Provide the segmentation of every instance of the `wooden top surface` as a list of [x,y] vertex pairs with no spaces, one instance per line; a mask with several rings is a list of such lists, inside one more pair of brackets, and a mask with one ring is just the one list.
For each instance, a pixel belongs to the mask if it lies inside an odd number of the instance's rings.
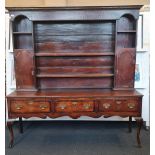
[[33,92],[21,91],[23,92],[15,91],[10,94],[6,96],[8,97],[103,97],[124,96],[124,97],[129,96],[144,96],[135,90],[118,90],[100,89],[54,89],[52,90],[44,90]]

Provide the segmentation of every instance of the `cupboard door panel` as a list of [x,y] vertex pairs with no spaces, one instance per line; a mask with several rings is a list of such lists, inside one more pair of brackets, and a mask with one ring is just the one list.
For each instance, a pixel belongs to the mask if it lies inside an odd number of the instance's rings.
[[115,78],[115,88],[118,89],[116,88],[121,88],[126,89],[135,87],[134,86],[134,77],[136,56],[135,48],[119,48],[118,50],[117,48],[116,54],[117,52],[116,56],[116,60],[115,64],[116,62],[115,75],[116,75]]
[[34,54],[33,51],[29,50],[14,50],[15,67],[16,79],[16,85],[18,90],[20,89],[24,90],[25,89],[34,89],[35,87],[35,79],[33,75],[34,69],[33,58]]

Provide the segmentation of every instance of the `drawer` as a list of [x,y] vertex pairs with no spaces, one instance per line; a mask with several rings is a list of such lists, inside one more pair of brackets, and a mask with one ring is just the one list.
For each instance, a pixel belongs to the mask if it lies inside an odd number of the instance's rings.
[[42,112],[50,112],[50,104],[49,102],[42,99],[43,100],[35,100],[37,99],[31,100],[21,100],[23,99],[19,100],[20,99],[11,101],[11,106],[10,104],[11,112],[18,113],[33,113],[37,112],[35,113]]
[[103,99],[99,101],[99,111],[114,112],[136,112],[140,109],[137,108],[139,107],[138,104],[138,100],[134,99]]
[[60,101],[56,101],[55,104],[55,111],[58,112],[90,112],[94,111],[94,101],[88,100],[62,100]]

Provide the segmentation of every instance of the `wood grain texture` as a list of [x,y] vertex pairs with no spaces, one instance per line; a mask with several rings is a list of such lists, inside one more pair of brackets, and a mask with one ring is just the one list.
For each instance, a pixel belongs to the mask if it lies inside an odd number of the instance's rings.
[[76,67],[72,66],[72,67],[70,66],[68,67],[51,67],[53,68],[49,67],[38,67],[37,70],[38,68],[37,73],[40,74],[59,74],[57,75],[65,74],[76,74],[74,75],[83,74],[101,74],[99,73],[104,74],[113,74],[113,68],[112,66],[102,67],[87,67],[81,66],[77,67],[76,65]]
[[[23,117],[28,118],[34,116],[44,118],[48,116],[53,118],[63,116],[69,116],[73,118],[77,118],[84,115],[87,116],[95,117],[99,117],[103,115],[108,116],[118,115],[124,117],[129,115],[130,116],[140,116],[141,112],[141,103],[142,95],[135,91],[114,91],[102,89],[94,89],[94,92],[92,89],[88,90],[89,89],[83,90],[84,89],[78,90],[77,89],[71,90],[66,90],[62,93],[63,89],[59,90],[52,90],[47,90],[34,93],[26,92],[14,92],[10,95],[7,97],[8,101],[8,108],[10,112],[10,117],[18,117],[22,115]],[[21,109],[21,112],[17,112],[20,111],[15,109],[17,104],[22,104],[25,108]],[[46,103],[47,109],[41,110],[39,106],[40,104],[45,105]],[[109,103],[107,104],[112,104],[110,108],[103,107],[103,105]],[[33,108],[34,112],[32,114],[31,111]],[[51,108],[48,107],[51,106]],[[71,95],[72,97],[69,96]]]
[[42,98],[42,100],[34,101],[20,100],[16,100],[11,102],[11,112],[16,113],[31,113],[46,112],[50,112],[50,104],[49,102],[45,102]]
[[74,78],[70,77],[68,78],[63,77],[59,77],[51,78],[47,77],[43,77],[36,80],[38,81],[38,85],[39,89],[44,89],[61,88],[91,88],[89,89],[94,88],[112,88],[113,86],[113,78],[109,77],[85,77],[87,78],[83,77],[72,77]]
[[66,112],[70,113],[77,112],[93,112],[94,110],[94,102],[90,100],[88,100],[84,99],[86,100],[81,101],[83,100],[63,100],[57,101],[53,104],[55,104],[55,112],[61,112],[65,113]]
[[[119,48],[117,49],[116,64],[116,70],[115,83],[115,87],[118,88],[133,88],[134,86],[134,81],[135,69],[136,53],[136,49],[134,48]],[[129,73],[131,74],[128,74]]]
[[15,67],[16,84],[18,90],[19,89],[26,89],[30,90],[31,89],[35,89],[35,80],[33,75],[34,67],[33,58],[34,54],[32,50],[27,50],[23,49],[25,50],[14,50]]
[[93,67],[98,66],[113,66],[113,60],[114,58],[110,56],[103,56],[85,57],[79,56],[81,57],[74,57],[71,56],[67,57],[53,57],[55,58],[51,57],[38,57],[36,58],[37,66],[40,67],[58,67],[62,66],[60,67],[69,66],[95,66]]

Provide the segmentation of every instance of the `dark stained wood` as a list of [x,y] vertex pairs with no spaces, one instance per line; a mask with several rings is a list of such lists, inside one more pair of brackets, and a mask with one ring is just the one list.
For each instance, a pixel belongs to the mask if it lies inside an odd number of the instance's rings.
[[31,25],[32,27],[31,22],[26,16],[21,15],[17,17],[13,23],[13,32],[31,32],[32,29]]
[[19,130],[22,135],[23,132],[23,124],[22,117],[20,117],[19,120]]
[[99,106],[99,110],[104,111],[110,111],[108,112],[112,111],[111,112],[115,111],[118,112],[118,111],[122,112],[126,111],[127,112],[131,111],[134,112],[138,111],[139,106],[138,108],[139,101],[135,99],[129,99],[121,98],[113,99],[115,98],[111,99],[113,98],[109,99],[105,99],[101,101],[100,102]]
[[44,100],[33,101],[25,100],[20,99],[22,100],[17,100],[11,101],[11,111],[14,113],[31,113],[35,112],[33,113],[40,112],[50,112],[50,103]]
[[61,21],[55,22],[45,21],[47,22],[35,22],[35,34],[38,36],[44,36],[45,38],[48,36],[81,36],[98,35],[105,35],[103,34],[112,35],[115,31],[115,22],[113,21],[95,21],[97,22],[89,21],[82,21],[84,22],[78,21],[71,21],[65,22]]
[[101,74],[113,74],[113,67],[111,66],[99,67],[95,67],[91,66],[93,67],[75,66],[76,67],[72,66],[68,66],[67,68],[67,66],[65,67],[39,67],[37,69],[37,73],[40,74],[52,74],[50,75],[56,74],[60,75],[60,76],[64,74],[68,75],[72,74],[72,75],[87,74],[85,75],[89,74],[88,75],[90,74],[90,76],[94,74],[98,75]]
[[13,125],[14,122],[7,122],[7,126],[9,130],[10,136],[9,148],[12,148],[14,144],[14,138]]
[[41,56],[39,57],[44,56],[65,56],[63,57],[68,56],[105,56],[103,55],[107,56],[105,55],[109,56],[107,55],[113,55],[114,57],[115,53],[111,52],[97,52],[99,51],[93,52],[94,51],[90,52],[86,52],[86,51],[81,52],[74,50],[76,51],[68,52],[59,52],[61,51],[57,52],[47,52],[43,51],[45,52],[41,52],[34,54],[37,56]]
[[122,30],[120,31],[125,30],[136,30],[136,22],[134,18],[131,14],[125,14],[125,15],[121,17],[118,21],[118,30]]
[[94,77],[90,77],[84,78],[86,77],[81,78],[83,77],[75,77],[71,78],[73,77],[66,78],[61,77],[51,78],[53,79],[46,77],[42,78],[39,78],[38,81],[38,85],[40,89],[44,89],[61,88],[112,88],[113,84],[113,79],[110,77],[98,77],[92,78]]
[[[64,36],[58,37],[62,40],[59,40],[59,42],[54,40],[53,41],[49,41],[47,38],[44,42],[39,43],[35,43],[35,45],[37,52],[73,52],[71,53],[80,52],[84,52],[82,53],[91,52],[114,52],[114,51],[113,47],[115,42],[114,43],[114,38],[113,38],[110,36],[108,36],[108,40],[102,40],[104,39],[102,35],[101,37],[96,36],[96,40],[93,34],[92,36],[89,36],[90,41],[84,41],[85,38],[76,37],[74,36],[66,38],[66,36]],[[60,38],[65,38],[66,40],[63,40]],[[55,37],[52,38],[55,39]],[[71,39],[69,40],[66,39]],[[74,38],[74,42],[73,40]],[[51,37],[50,38],[51,40]]]
[[[128,7],[124,6],[122,7],[92,7],[70,8],[61,8],[35,9],[31,8],[15,9],[10,10],[13,29],[13,35],[15,71],[17,90],[7,96],[8,112],[9,118],[21,118],[26,118],[37,117],[44,118],[48,117],[53,118],[57,118],[63,116],[68,116],[74,119],[84,116],[98,118],[102,116],[106,118],[112,116],[129,117],[131,122],[131,117],[137,117],[141,118],[142,108],[142,99],[143,95],[138,92],[134,89],[134,78],[136,58],[136,29],[140,6],[132,6]],[[140,126],[142,121],[138,120],[137,139],[138,146],[140,143]],[[13,146],[13,135],[12,124],[9,128],[11,138],[10,141],[10,146]]]
[[130,134],[132,131],[132,116],[129,116],[128,129]]
[[117,34],[117,47],[120,48],[135,48],[135,41],[136,37],[135,39],[136,33],[126,32],[121,32]]
[[115,74],[116,75],[115,78],[115,84],[114,88],[121,88],[119,89],[123,88],[127,89],[130,88],[134,88],[134,79],[135,69],[136,53],[136,49],[134,48],[118,48],[116,52],[117,53],[116,57]]
[[[116,98],[121,96],[122,97],[129,98],[134,97],[138,98],[142,98],[143,95],[138,92],[139,91],[133,90],[125,90],[127,91],[120,90],[102,89],[52,89],[48,90],[42,90],[35,92],[25,91],[27,92],[20,91],[22,92],[16,91],[14,91],[6,97],[12,100],[18,98],[29,98],[30,100],[34,100],[36,97],[41,99],[42,98],[48,97],[49,99],[50,97],[57,98],[64,98],[68,97],[68,98],[72,96],[75,98],[77,97],[78,98],[83,97],[96,98],[109,97],[107,98],[112,97]],[[139,102],[141,102],[140,100]]]
[[137,127],[137,139],[138,147],[142,148],[140,147],[142,147],[140,138],[140,134],[141,128],[143,124],[143,119],[140,117],[136,117]]
[[86,100],[81,101],[83,100],[64,100],[56,101],[55,104],[55,111],[58,112],[65,112],[69,113],[72,112],[70,113],[77,112],[93,112],[94,110],[94,102],[90,100],[88,100],[84,99]]
[[30,49],[31,51],[32,47],[32,36],[28,34],[19,34],[21,35],[17,34],[14,34],[14,48],[17,49]]
[[16,83],[16,85],[18,90],[23,89],[31,90],[35,89],[35,85],[34,74],[33,76],[34,72],[33,58],[34,54],[33,51],[29,50],[14,50],[15,69]]
[[23,14],[31,20],[34,21],[59,21],[64,20],[62,21],[75,20],[89,21],[92,20],[114,20],[118,19],[125,14],[131,14],[136,19],[138,19],[139,11],[139,10],[142,6],[140,5],[138,6],[124,6],[104,7],[77,7],[59,8],[40,9],[34,8],[27,8],[21,9],[23,8],[18,9],[16,8],[10,9],[10,13],[13,14],[14,14],[13,20],[18,16],[22,14]]
[[36,77],[40,78],[44,77],[51,78],[56,78],[54,77],[62,78],[60,77],[64,78],[68,78],[66,77],[70,78],[74,78],[72,77],[78,78],[82,78],[89,77],[87,78],[92,77],[92,78],[97,77],[111,77],[115,75],[113,74],[105,74],[99,73],[101,74],[93,73],[95,74],[92,73],[90,74],[37,74]]
[[37,57],[36,60],[37,66],[42,67],[57,67],[62,66],[60,67],[69,66],[96,66],[94,67],[99,66],[112,66],[114,62],[114,58],[110,56],[96,56],[92,57],[88,56],[72,57],[73,56],[63,57],[46,57],[42,56],[44,57]]

